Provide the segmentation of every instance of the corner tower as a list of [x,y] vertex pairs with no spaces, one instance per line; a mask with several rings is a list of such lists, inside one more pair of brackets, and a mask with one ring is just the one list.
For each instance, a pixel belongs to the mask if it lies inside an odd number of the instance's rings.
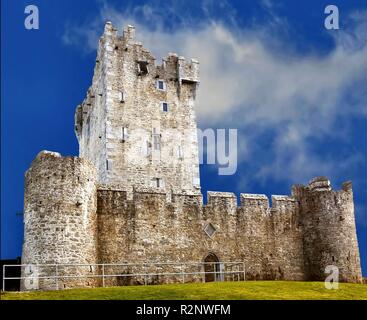
[[170,189],[174,192],[191,194],[200,193],[199,167],[197,129],[194,103],[199,82],[199,63],[195,60],[188,61],[174,54],[169,54],[160,65],[156,65],[154,56],[138,42],[134,40],[135,28],[129,25],[124,31],[122,36],[117,36],[117,30],[107,21],[103,35],[100,40],[92,84],[83,103],[77,107],[75,118],[75,130],[79,141],[80,157],[89,159],[97,167],[99,183],[120,185],[128,190],[138,186]]
[[294,186],[293,191],[293,195],[299,200],[301,213],[301,223],[303,227],[303,247],[305,262],[305,270],[307,279],[315,281],[320,281],[324,280],[326,276],[325,271],[326,266],[331,265],[338,267],[340,274],[340,281],[345,282],[362,282],[362,277],[358,244],[356,233],[353,194],[351,182],[345,182],[340,190],[334,191],[331,187],[330,182],[327,177],[318,177],[310,181],[309,186]]

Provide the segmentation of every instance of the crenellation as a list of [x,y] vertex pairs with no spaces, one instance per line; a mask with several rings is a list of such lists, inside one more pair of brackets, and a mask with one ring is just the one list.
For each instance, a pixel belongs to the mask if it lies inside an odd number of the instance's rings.
[[250,207],[260,207],[266,211],[269,211],[270,207],[269,206],[269,200],[267,196],[263,194],[249,194],[241,193],[240,195],[240,199],[241,207],[245,208]]
[[123,31],[123,40],[127,43],[133,41],[135,38],[135,27],[131,25],[128,25]]
[[284,211],[292,213],[298,208],[298,200],[295,198],[291,196],[279,195],[272,195],[271,200],[272,198],[272,205],[271,209],[272,214],[279,212],[279,211],[284,212]]
[[342,190],[346,192],[351,192],[352,190],[352,183],[351,181],[347,181],[343,183],[342,186]]
[[330,180],[326,177],[316,177],[309,182],[308,187],[311,191],[330,191],[332,190]]
[[211,191],[207,192],[207,197],[208,201],[206,207],[215,208],[219,210],[223,216],[228,215],[234,215],[236,214],[237,206],[237,198],[235,194],[234,193],[226,192],[209,192]]

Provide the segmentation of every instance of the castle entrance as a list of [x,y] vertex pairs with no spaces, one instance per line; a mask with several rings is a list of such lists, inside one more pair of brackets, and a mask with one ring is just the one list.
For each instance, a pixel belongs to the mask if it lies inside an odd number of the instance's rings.
[[218,258],[214,253],[210,253],[205,259],[204,262],[205,278],[205,282],[222,281],[223,281],[222,267],[222,263],[220,263]]

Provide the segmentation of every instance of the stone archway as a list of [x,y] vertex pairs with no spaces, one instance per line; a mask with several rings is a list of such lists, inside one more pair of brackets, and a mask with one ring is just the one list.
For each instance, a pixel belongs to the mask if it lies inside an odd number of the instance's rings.
[[211,253],[208,254],[204,260],[205,280],[205,282],[222,281],[221,270],[221,265],[219,259],[215,254],[211,252]]

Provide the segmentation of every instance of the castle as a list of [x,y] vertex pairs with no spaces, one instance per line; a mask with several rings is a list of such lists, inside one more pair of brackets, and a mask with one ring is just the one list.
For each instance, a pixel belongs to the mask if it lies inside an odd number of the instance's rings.
[[[22,263],[35,265],[68,264],[90,265],[88,272],[94,275],[101,272],[97,264],[168,262],[243,261],[246,268],[246,279],[325,280],[325,266],[332,265],[338,266],[340,282],[361,282],[362,278],[355,224],[352,186],[350,182],[344,183],[341,190],[333,191],[327,178],[318,176],[306,186],[300,185],[293,186],[291,196],[272,196],[270,208],[268,197],[260,194],[241,194],[239,207],[235,194],[224,192],[208,192],[208,201],[204,206],[200,188],[198,142],[194,103],[199,83],[199,62],[193,59],[189,61],[175,54],[170,54],[157,66],[153,55],[134,39],[134,27],[128,26],[121,37],[109,21],[100,40],[92,84],[83,103],[76,108],[75,129],[80,149],[80,157],[63,157],[57,153],[45,151],[39,153],[26,174],[24,213],[25,236],[23,248]],[[62,287],[102,285],[99,278],[67,278],[59,280]],[[40,277],[40,289],[53,289],[54,279],[48,280]],[[124,284],[118,278],[110,277],[107,285]],[[83,273],[82,267],[71,267],[74,274]],[[56,272],[47,268],[38,274]]]

